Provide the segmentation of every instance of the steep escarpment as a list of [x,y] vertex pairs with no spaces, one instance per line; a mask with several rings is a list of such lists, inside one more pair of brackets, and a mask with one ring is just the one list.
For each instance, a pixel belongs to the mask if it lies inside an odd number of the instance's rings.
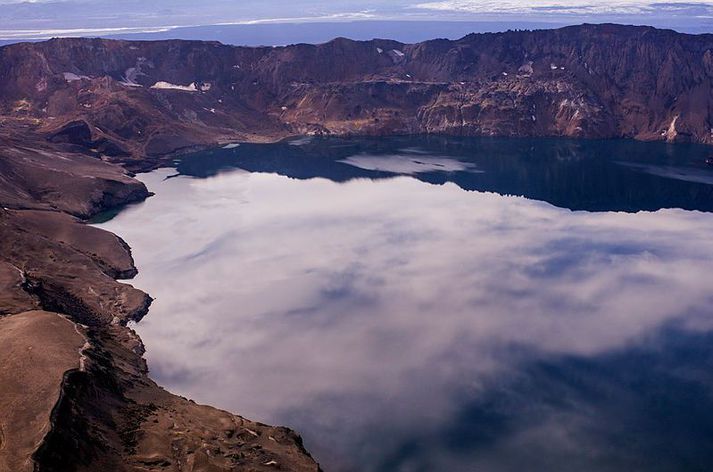
[[93,39],[60,39],[41,43],[12,45],[0,49],[0,107],[4,128],[26,127],[60,145],[118,161],[156,157],[182,149],[235,140],[267,140],[297,134],[352,134],[441,133],[467,135],[606,137],[713,143],[713,35],[688,35],[653,28],[610,25],[586,25],[553,30],[474,34],[456,41],[436,40],[408,45],[386,40],[359,42],[342,39],[319,45],[296,45],[274,48],[244,48],[209,42],[174,41],[134,42]]
[[65,371],[80,368],[80,350],[84,344],[83,334],[69,321],[54,313],[34,310],[0,319],[0,338],[3,348],[0,354],[0,409],[2,416],[0,423],[0,470],[17,472],[33,470],[32,455],[50,429],[49,418],[52,409],[58,399]]
[[131,203],[149,196],[145,186],[125,173],[121,168],[82,153],[68,152],[40,142],[35,149],[6,139],[0,155],[0,298],[0,339],[3,345],[0,361],[0,470],[73,471],[296,470],[318,470],[317,466],[302,446],[299,436],[287,429],[267,426],[169,394],[150,380],[143,356],[143,344],[126,323],[144,317],[151,302],[149,295],[115,279],[135,276],[136,270],[128,246],[116,235],[85,225],[82,220],[115,205]]

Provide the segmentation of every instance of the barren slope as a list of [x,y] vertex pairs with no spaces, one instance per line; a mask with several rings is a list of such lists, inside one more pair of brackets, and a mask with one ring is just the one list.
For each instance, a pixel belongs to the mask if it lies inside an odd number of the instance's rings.
[[0,345],[0,470],[72,471],[77,470],[147,471],[227,470],[317,470],[317,465],[303,448],[299,436],[290,430],[261,425],[223,411],[199,405],[166,392],[149,379],[143,355],[143,344],[126,324],[145,315],[151,300],[147,294],[114,279],[132,277],[136,272],[128,246],[117,236],[89,226],[70,214],[88,217],[108,208],[148,197],[145,186],[128,175],[120,168],[84,154],[55,150],[52,145],[38,143],[36,148],[9,143],[0,153],[0,180],[5,183],[0,191]]

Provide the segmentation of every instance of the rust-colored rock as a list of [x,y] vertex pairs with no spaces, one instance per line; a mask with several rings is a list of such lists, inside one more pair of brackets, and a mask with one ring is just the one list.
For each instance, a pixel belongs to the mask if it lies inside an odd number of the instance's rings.
[[593,138],[624,137],[646,140],[690,141],[713,144],[713,61],[713,35],[689,35],[654,28],[611,25],[583,25],[556,30],[526,31],[470,35],[456,41],[434,40],[412,45],[383,40],[361,42],[339,39],[320,45],[297,45],[274,48],[233,47],[211,42],[185,41],[130,42],[95,39],[58,39],[42,43],[10,45],[0,49],[0,112],[7,127],[28,126],[53,141],[84,148],[86,152],[122,161],[151,157],[226,141],[275,139],[295,134],[351,134],[440,133],[464,135],[561,136]]

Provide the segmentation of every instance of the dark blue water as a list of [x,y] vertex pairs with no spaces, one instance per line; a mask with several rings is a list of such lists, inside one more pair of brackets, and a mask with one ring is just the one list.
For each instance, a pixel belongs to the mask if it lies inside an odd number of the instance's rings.
[[243,145],[186,156],[173,167],[140,176],[157,196],[124,211],[103,226],[123,236],[133,248],[140,272],[135,284],[158,298],[148,317],[136,328],[146,342],[152,377],[175,392],[263,421],[291,426],[301,432],[308,446],[326,470],[407,471],[624,471],[713,471],[713,170],[705,164],[709,148],[628,142],[397,137],[373,139],[300,139],[273,145]]
[[[679,208],[713,212],[713,167],[705,164],[706,158],[713,155],[713,149],[706,146],[688,145],[669,145],[628,141],[588,141],[545,139],[456,138],[423,136],[369,139],[305,139],[274,145],[257,145],[243,144],[237,148],[208,151],[184,160],[178,166],[178,173],[198,177],[208,177],[230,169],[239,168],[254,172],[272,172],[299,179],[323,177],[340,183],[359,178],[383,179],[398,174],[409,174],[422,181],[437,184],[452,182],[465,190],[486,191],[544,201],[562,208],[591,211],[653,211],[663,208]],[[470,168],[450,172],[429,160],[435,157],[467,164]],[[386,160],[394,161],[392,173]],[[356,161],[351,165],[344,161],[350,159]]]

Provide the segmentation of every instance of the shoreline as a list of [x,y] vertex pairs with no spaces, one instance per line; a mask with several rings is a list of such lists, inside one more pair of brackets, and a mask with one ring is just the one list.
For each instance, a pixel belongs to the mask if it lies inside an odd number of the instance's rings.
[[[82,162],[102,168],[98,174],[110,172],[112,181],[90,177],[91,184],[81,198],[60,193],[60,197],[72,201],[72,208],[62,208],[62,201],[53,201],[50,205],[29,201],[0,209],[0,261],[6,262],[17,280],[12,289],[23,299],[6,309],[0,295],[0,319],[12,319],[37,308],[61,315],[75,327],[86,332],[85,348],[76,354],[78,367],[65,372],[59,386],[59,395],[47,417],[50,425],[39,446],[31,454],[35,470],[80,469],[133,470],[153,464],[174,471],[180,464],[201,463],[211,464],[218,470],[274,470],[277,465],[293,470],[317,471],[319,467],[304,448],[300,437],[288,428],[268,426],[170,394],[150,379],[143,354],[144,346],[138,334],[126,325],[131,321],[139,321],[147,315],[152,297],[117,279],[129,281],[137,274],[130,248],[119,236],[91,226],[89,221],[98,214],[144,200],[150,196],[144,185],[130,177],[114,164],[90,162],[86,158],[73,156]],[[79,188],[82,177],[64,174],[64,191]],[[60,150],[49,159],[68,155]],[[5,443],[11,442],[4,431]]]

